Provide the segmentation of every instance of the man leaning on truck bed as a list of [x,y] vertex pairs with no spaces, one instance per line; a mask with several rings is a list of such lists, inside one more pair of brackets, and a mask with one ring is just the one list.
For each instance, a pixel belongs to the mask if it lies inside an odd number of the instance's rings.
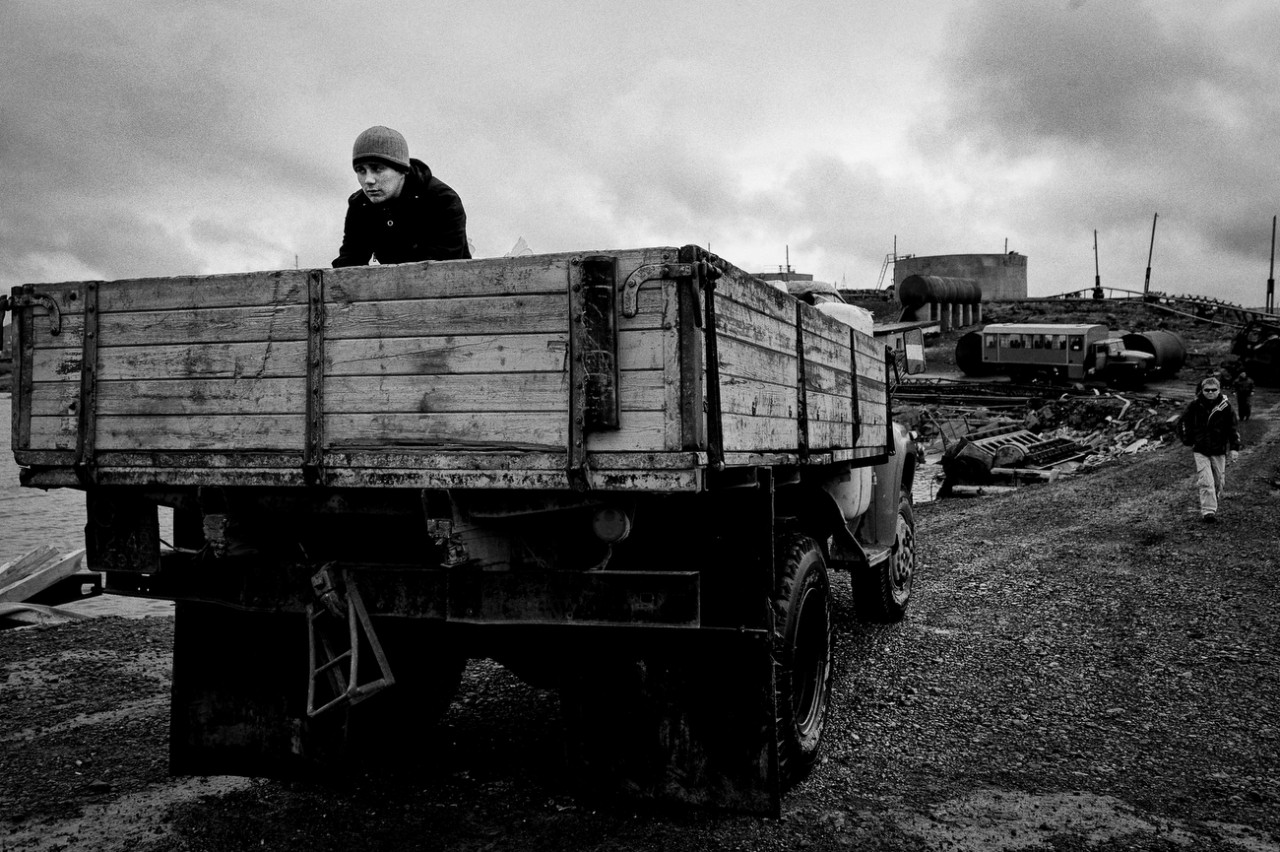
[[369,264],[374,258],[381,265],[429,260],[467,259],[471,257],[466,234],[466,215],[460,198],[454,190],[434,176],[428,166],[420,160],[410,158],[407,142],[399,132],[385,126],[373,126],[361,133],[353,145],[353,167],[361,188],[349,197],[342,244],[332,266],[340,267]]

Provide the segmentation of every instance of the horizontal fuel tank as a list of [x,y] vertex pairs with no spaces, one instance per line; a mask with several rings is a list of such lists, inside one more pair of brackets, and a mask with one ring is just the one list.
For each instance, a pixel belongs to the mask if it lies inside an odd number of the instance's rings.
[[982,292],[979,284],[973,279],[935,276],[912,275],[905,278],[898,286],[898,299],[905,308],[917,308],[927,303],[950,304],[975,304],[981,301]]

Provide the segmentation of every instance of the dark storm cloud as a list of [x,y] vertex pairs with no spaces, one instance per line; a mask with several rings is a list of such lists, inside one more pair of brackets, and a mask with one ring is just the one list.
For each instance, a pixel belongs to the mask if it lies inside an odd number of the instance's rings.
[[[235,257],[243,245],[246,265],[293,257],[287,235],[265,240],[246,224],[265,198],[282,205],[327,186],[327,176],[300,152],[306,136],[279,130],[291,115],[277,69],[283,58],[267,49],[273,37],[262,12],[205,4],[123,7],[87,1],[75,4],[5,3],[0,9],[0,64],[6,84],[0,94],[0,177],[8,190],[0,215],[0,238],[5,242],[0,274],[6,281],[41,274],[95,274],[106,278],[208,271],[215,263],[201,244]],[[238,226],[246,239],[236,245],[217,234]],[[303,52],[292,64],[306,66],[310,56]]]
[[[1173,236],[1182,244],[1164,248],[1179,255],[1180,284],[1190,291],[1206,280],[1243,280],[1265,243],[1257,237],[1276,211],[1280,172],[1271,141],[1280,113],[1274,93],[1280,85],[1275,45],[1280,41],[1280,20],[1272,4],[1260,2],[1196,3],[1029,3],[1007,0],[966,5],[940,66],[947,93],[947,120],[923,144],[928,156],[953,157],[959,141],[1010,167],[1040,162],[1041,177],[1027,186],[1025,220],[1038,229],[1084,234],[1097,227],[1128,255],[1145,257],[1153,213],[1159,211],[1166,240]],[[1248,300],[1241,283],[1233,293]]]

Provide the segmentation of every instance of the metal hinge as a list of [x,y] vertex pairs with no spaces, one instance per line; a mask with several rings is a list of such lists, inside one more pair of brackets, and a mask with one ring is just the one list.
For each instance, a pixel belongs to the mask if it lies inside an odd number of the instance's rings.
[[3,322],[5,313],[10,311],[16,313],[20,308],[43,307],[48,311],[50,318],[50,335],[55,336],[60,335],[62,328],[62,316],[61,311],[55,300],[49,296],[35,293],[32,285],[25,285],[21,288],[14,288],[14,292],[7,296],[0,296],[0,349],[3,349]]
[[628,318],[635,317],[638,312],[638,289],[649,280],[672,278],[691,278],[694,273],[694,263],[665,262],[639,266],[628,276],[623,286],[623,315]]

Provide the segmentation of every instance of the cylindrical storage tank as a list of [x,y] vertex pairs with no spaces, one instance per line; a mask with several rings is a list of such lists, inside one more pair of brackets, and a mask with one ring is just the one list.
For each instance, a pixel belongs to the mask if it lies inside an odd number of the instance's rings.
[[911,275],[904,279],[897,289],[897,296],[903,306],[909,308],[917,308],[927,303],[950,304],[972,304],[981,301],[981,287],[971,279],[935,276]]
[[966,376],[977,377],[990,375],[997,371],[991,366],[982,361],[983,349],[983,344],[981,332],[968,332],[961,336],[956,343],[955,356],[957,366]]
[[1149,354],[1154,357],[1149,377],[1171,377],[1176,375],[1186,362],[1186,347],[1180,336],[1175,333],[1163,330],[1155,330],[1146,332],[1123,334],[1122,341],[1125,348]]

